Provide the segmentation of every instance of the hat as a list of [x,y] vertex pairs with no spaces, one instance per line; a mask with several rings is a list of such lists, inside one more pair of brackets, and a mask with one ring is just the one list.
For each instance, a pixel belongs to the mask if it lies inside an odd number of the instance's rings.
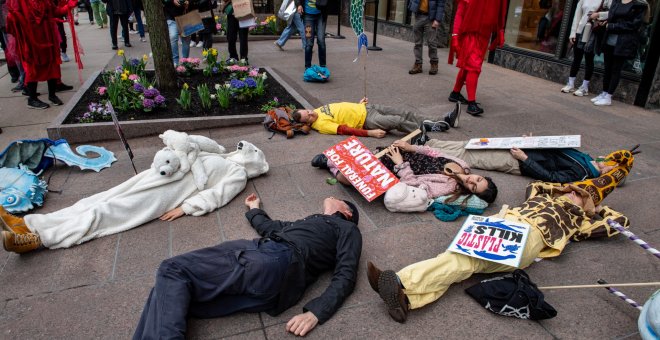
[[626,150],[619,150],[609,154],[605,159],[607,165],[616,165],[613,169],[599,177],[571,183],[569,183],[586,191],[592,200],[594,205],[596,206],[602,202],[608,194],[612,192],[626,177],[629,173],[633,165],[634,157],[630,151]]
[[357,208],[353,203],[346,200],[343,200],[348,206],[351,209],[352,215],[350,218],[346,218],[346,220],[350,221],[356,224],[357,225],[359,221],[359,212]]
[[429,199],[427,191],[423,189],[411,186],[401,182],[399,182],[387,191],[384,196],[384,204],[387,209],[392,212],[418,212],[425,211],[432,201]]
[[466,293],[472,297],[480,304],[490,311],[497,314],[525,319],[538,320],[547,319],[557,316],[557,311],[550,305],[544,301],[544,295],[530,279],[525,271],[518,269],[512,273],[501,277],[497,277],[481,281],[480,283],[466,289]]

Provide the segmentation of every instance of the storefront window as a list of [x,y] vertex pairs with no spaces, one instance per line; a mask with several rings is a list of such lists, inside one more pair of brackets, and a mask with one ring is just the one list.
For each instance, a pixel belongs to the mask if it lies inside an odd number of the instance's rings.
[[556,53],[557,48],[557,44],[561,26],[566,0],[510,0],[505,33],[505,43],[509,46],[532,50],[552,54]]
[[[406,0],[378,0],[378,20],[393,22],[397,23],[404,24],[406,19]],[[365,16],[374,17],[375,11],[375,3],[370,0],[366,2],[365,12]]]

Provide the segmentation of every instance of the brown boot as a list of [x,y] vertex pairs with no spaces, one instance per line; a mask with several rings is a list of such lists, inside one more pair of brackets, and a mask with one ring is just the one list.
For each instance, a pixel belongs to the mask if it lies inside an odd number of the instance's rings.
[[422,64],[415,63],[411,69],[409,70],[409,74],[416,74],[421,73],[423,72],[422,68]]
[[371,287],[375,292],[379,292],[378,287],[378,281],[382,272],[382,271],[375,266],[371,261],[368,261],[367,266],[367,273],[368,281]]
[[438,72],[438,62],[431,62],[431,67],[429,71],[429,75],[436,75]]
[[5,250],[10,252],[21,253],[25,253],[34,250],[38,248],[42,245],[39,235],[32,233],[16,234],[6,231],[2,231],[3,243]]
[[25,224],[24,219],[13,215],[8,212],[0,205],[0,219],[2,223],[2,228],[7,231],[19,234],[29,233],[30,231]]
[[399,323],[403,323],[406,321],[409,310],[408,300],[399,283],[396,273],[391,270],[386,270],[381,273],[378,280],[378,284],[379,294],[385,303],[388,309],[388,312],[392,318]]

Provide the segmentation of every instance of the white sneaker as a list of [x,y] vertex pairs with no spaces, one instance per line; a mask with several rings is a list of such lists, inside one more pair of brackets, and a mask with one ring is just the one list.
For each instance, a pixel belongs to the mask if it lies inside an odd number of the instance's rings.
[[611,97],[609,97],[605,96],[594,102],[594,105],[599,106],[611,106]]
[[603,97],[604,93],[605,92],[601,92],[599,95],[590,99],[592,103],[593,102],[594,103]]
[[573,93],[574,95],[579,97],[586,96],[589,94],[588,88],[582,86],[579,88]]
[[69,62],[70,60],[70,59],[67,54],[62,52],[61,55],[61,61],[64,62]]
[[196,45],[197,48],[199,48],[203,47],[203,42],[201,41],[199,41]]
[[573,85],[568,84],[562,88],[561,91],[563,93],[570,93],[575,91],[576,90]]
[[196,45],[197,44],[193,41],[191,41],[189,45],[191,47],[195,47]]

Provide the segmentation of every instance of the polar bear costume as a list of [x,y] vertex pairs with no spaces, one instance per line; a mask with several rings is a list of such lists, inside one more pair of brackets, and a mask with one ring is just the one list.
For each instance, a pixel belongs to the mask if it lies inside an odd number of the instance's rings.
[[151,168],[108,190],[83,199],[71,206],[48,214],[30,214],[23,217],[27,226],[32,232],[38,233],[44,246],[51,249],[65,248],[97,238],[131,229],[161,216],[165,213],[180,206],[187,215],[200,216],[224,206],[245,188],[248,178],[253,178],[267,172],[269,168],[263,152],[249,142],[240,141],[236,151],[226,154],[200,152],[198,156],[202,163],[208,178],[206,189],[198,192],[191,172],[176,171],[170,176],[163,176]]

